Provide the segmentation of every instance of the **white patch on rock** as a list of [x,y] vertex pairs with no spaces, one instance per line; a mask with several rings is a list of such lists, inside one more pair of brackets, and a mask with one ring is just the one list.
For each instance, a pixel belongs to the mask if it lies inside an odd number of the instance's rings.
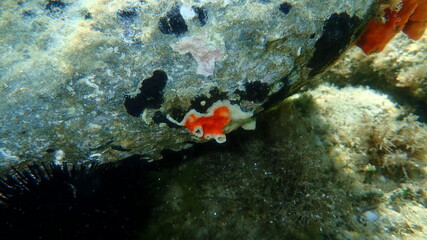
[[195,17],[196,15],[196,14],[192,8],[191,5],[188,5],[185,4],[181,5],[180,9],[180,13],[185,20],[189,20]]
[[59,161],[60,163],[65,156],[65,154],[63,150],[57,150],[56,152],[55,150],[54,157],[54,161]]

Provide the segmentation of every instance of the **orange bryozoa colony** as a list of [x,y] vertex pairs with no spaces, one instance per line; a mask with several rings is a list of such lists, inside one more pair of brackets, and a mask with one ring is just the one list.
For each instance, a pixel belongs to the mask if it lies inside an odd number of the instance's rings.
[[188,131],[197,137],[206,140],[215,139],[216,142],[223,143],[227,140],[225,134],[239,127],[241,127],[246,130],[253,130],[255,127],[255,122],[252,118],[252,112],[243,112],[238,105],[232,104],[227,100],[220,100],[215,103],[208,109],[206,113],[200,113],[193,109],[187,113],[181,122],[178,122],[168,115],[166,119],[176,124],[187,128]]
[[377,52],[381,52],[389,41],[398,33],[403,30],[411,39],[417,40],[421,38],[427,26],[427,0],[402,0],[402,1],[398,9],[393,8],[387,5],[383,5],[384,16],[382,21],[377,19],[371,20],[368,24],[364,31],[356,42],[356,45],[360,47],[366,54]]
[[197,114],[197,112],[192,112],[188,115],[187,115],[183,124],[191,133],[198,137],[203,137],[201,138],[207,139],[214,138],[216,141],[221,143],[225,141],[225,135],[223,132],[224,127],[230,123],[231,119],[230,111],[227,106],[219,106],[213,110],[213,114],[202,116],[204,115]]

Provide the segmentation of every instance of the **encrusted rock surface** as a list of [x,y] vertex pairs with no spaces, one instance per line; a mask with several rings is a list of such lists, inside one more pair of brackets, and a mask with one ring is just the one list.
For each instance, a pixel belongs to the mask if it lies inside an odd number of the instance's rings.
[[185,127],[176,125],[171,119],[181,122],[183,117],[192,109],[202,114],[218,101],[228,101],[242,111],[256,114],[310,84],[310,78],[338,58],[351,43],[373,0],[283,1],[239,1],[235,0],[165,1],[118,1],[1,1],[0,6],[1,53],[0,78],[0,164],[5,165],[28,158],[61,160],[64,155],[69,159],[109,161],[139,154],[156,160],[163,149],[179,150],[205,140],[192,135]]

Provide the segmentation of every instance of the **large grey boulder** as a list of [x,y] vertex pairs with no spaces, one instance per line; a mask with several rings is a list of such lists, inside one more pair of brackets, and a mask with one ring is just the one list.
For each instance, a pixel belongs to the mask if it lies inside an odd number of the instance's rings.
[[68,159],[110,161],[138,154],[150,159],[158,159],[164,149],[180,150],[198,142],[212,140],[221,143],[226,141],[226,134],[240,127],[251,129],[255,127],[254,120],[257,114],[292,94],[302,90],[311,83],[311,77],[321,72],[335,61],[352,44],[374,0],[328,0],[322,1],[300,0],[285,1],[265,0],[253,1],[225,0],[175,1],[167,0],[145,1],[39,1],[29,2],[2,1],[0,23],[1,34],[0,97],[0,165],[7,165],[27,159]]

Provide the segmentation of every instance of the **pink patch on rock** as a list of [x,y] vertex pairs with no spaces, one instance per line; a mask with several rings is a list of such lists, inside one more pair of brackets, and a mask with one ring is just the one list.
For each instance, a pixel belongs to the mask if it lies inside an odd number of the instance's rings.
[[205,39],[201,37],[184,37],[179,41],[171,45],[172,49],[178,53],[183,54],[190,53],[195,59],[198,64],[197,73],[202,75],[207,76],[213,75],[215,66],[215,62],[217,62],[220,58],[224,56],[224,52],[219,49],[207,44]]

